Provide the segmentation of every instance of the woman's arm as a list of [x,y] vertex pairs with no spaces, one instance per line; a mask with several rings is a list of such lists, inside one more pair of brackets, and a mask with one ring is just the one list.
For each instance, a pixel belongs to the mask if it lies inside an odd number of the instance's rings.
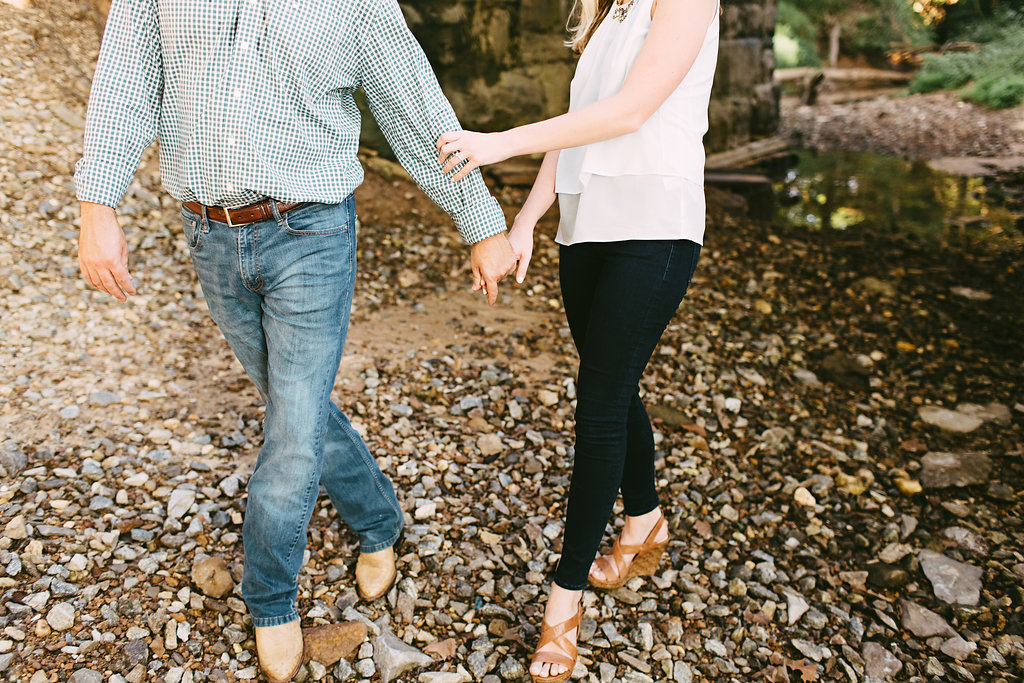
[[443,134],[438,141],[439,160],[446,173],[462,164],[452,180],[459,180],[478,167],[498,162],[514,156],[582,146],[618,137],[638,130],[681,83],[697,58],[709,26],[718,10],[718,0],[658,0],[647,39],[619,92],[581,109],[547,120],[492,134],[458,131]]
[[513,222],[508,237],[519,263],[516,272],[517,282],[523,283],[532,257],[533,245],[533,232],[536,224],[548,210],[556,198],[555,189],[555,182],[559,151],[553,151],[546,154],[528,198]]

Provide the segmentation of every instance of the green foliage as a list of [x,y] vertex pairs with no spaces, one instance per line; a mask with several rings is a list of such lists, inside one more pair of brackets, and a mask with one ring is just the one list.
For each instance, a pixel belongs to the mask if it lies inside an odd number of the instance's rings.
[[939,43],[960,40],[967,40],[977,42],[990,42],[996,39],[996,34],[1002,29],[1001,20],[995,18],[1012,19],[1013,13],[1017,13],[1018,17],[1024,12],[1024,0],[961,0],[955,3],[946,5],[944,9],[944,17],[937,27],[937,38]]
[[950,53],[943,55],[925,55],[923,67],[912,81],[909,88],[911,93],[924,93],[942,90],[959,89],[971,81],[974,70],[975,55],[971,53]]
[[846,38],[844,51],[848,54],[863,55],[879,59],[883,58],[886,52],[895,46],[919,46],[932,44],[933,31],[925,25],[910,3],[902,0],[894,0],[883,4],[879,11],[865,12],[852,17],[846,30]]
[[817,28],[807,15],[794,5],[785,2],[779,5],[776,32],[774,42],[777,67],[784,68],[821,65],[816,45]]
[[780,0],[778,7],[777,31],[781,38],[776,44],[776,56],[780,66],[815,65],[821,62],[827,48],[829,31],[834,25],[841,28],[840,46],[842,54],[854,57],[865,56],[873,60],[880,60],[886,51],[895,45],[909,46],[930,44],[933,33],[914,10],[912,0]]
[[986,38],[977,51],[926,56],[922,70],[910,84],[910,92],[926,92],[958,89],[968,86],[961,94],[965,99],[994,108],[1008,108],[1024,103],[1024,36],[1024,14],[1004,11],[965,32],[964,37],[982,37]]
[[1018,74],[1007,74],[1003,75],[987,74],[962,93],[964,99],[992,108],[1009,108],[1024,103],[1024,75]]

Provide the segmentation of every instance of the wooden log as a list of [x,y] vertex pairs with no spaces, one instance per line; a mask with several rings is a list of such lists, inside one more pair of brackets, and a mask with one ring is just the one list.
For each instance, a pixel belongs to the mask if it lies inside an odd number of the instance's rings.
[[706,169],[732,169],[741,167],[763,159],[775,156],[788,150],[791,145],[787,137],[779,135],[759,140],[756,140],[736,148],[708,156],[706,160]]
[[826,80],[848,82],[866,82],[885,83],[889,82],[898,83],[906,83],[916,75],[912,72],[891,71],[882,69],[860,68],[831,68],[797,67],[796,68],[778,69],[774,71],[774,79],[778,82],[783,83],[797,81],[803,81],[819,72],[823,73]]
[[731,187],[746,186],[771,185],[772,181],[768,176],[761,174],[734,172],[709,172],[705,174],[705,184],[709,185]]
[[804,82],[804,91],[800,102],[805,105],[811,106],[816,104],[819,88],[825,79],[824,73],[820,71],[806,78]]

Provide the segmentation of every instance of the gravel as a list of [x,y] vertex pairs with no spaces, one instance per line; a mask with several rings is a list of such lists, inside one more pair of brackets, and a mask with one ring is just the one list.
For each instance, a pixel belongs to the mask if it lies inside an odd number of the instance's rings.
[[[726,216],[712,204],[711,228],[691,292],[660,344],[640,386],[655,423],[660,485],[673,537],[657,573],[609,594],[586,592],[578,675],[590,681],[860,680],[863,676],[1008,681],[1024,666],[1024,510],[1021,502],[1024,408],[1018,296],[1023,287],[1018,252],[974,243],[932,246],[890,235],[823,235]],[[152,150],[146,154],[122,214],[140,295],[124,306],[89,290],[77,274],[71,164],[79,153],[89,69],[97,50],[96,28],[76,3],[60,0],[21,12],[0,3],[0,366],[0,668],[10,680],[197,683],[258,678],[251,624],[239,592],[246,482],[261,441],[264,406],[212,323],[189,264],[173,201],[162,194]],[[575,353],[560,307],[552,217],[542,223],[528,282],[503,288],[503,306],[491,310],[466,288],[465,249],[447,220],[409,184],[370,173],[360,193],[360,269],[349,341],[334,393],[396,486],[406,521],[397,586],[374,606],[357,602],[352,579],[359,542],[323,496],[312,518],[307,558],[299,581],[299,608],[307,625],[357,619],[372,632],[353,661],[302,673],[303,677],[441,682],[523,680],[535,645],[548,583],[560,551],[561,516],[572,463]],[[970,432],[948,431],[922,420],[922,406],[936,406],[982,421]],[[512,213],[523,193],[501,189],[499,196]],[[990,295],[965,298],[954,287]]]

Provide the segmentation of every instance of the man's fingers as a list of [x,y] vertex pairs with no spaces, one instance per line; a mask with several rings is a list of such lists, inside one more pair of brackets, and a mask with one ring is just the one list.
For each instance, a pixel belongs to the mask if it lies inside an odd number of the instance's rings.
[[115,270],[113,273],[116,283],[123,292],[133,296],[137,293],[130,274],[126,268],[121,267]]
[[473,266],[472,270],[473,282],[472,291],[476,292],[477,291],[484,287],[484,281],[482,277],[481,273],[478,267]]
[[113,276],[109,270],[104,270],[99,273],[99,278],[101,285],[100,289],[101,289],[122,302],[126,302],[126,296],[118,286]]
[[498,279],[496,278],[486,280],[485,288],[489,305],[493,306],[496,304],[498,296]]
[[83,277],[90,286],[100,290],[99,281],[91,267],[87,264],[80,261],[80,269]]

